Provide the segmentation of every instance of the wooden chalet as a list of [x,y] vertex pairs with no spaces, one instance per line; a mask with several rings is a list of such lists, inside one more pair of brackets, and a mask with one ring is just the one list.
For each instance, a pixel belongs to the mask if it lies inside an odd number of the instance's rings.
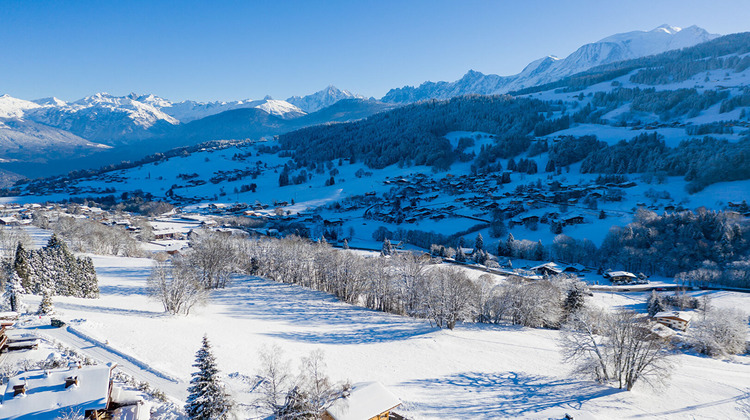
[[580,224],[584,223],[584,219],[582,215],[578,215],[570,217],[569,217],[563,220],[564,224],[567,225],[573,225]]
[[10,378],[0,405],[0,418],[10,420],[33,418],[58,418],[72,410],[79,411],[88,420],[103,420],[107,419],[138,420],[150,418],[150,407],[136,394],[113,386],[112,375],[115,364],[87,366],[73,364],[67,368],[27,371]]
[[388,420],[392,415],[391,411],[401,404],[400,400],[379,382],[355,383],[349,393],[343,397],[336,400],[325,412],[322,417],[323,420]]
[[665,312],[660,312],[654,315],[654,320],[659,323],[676,330],[685,331],[689,326],[692,316],[692,312],[678,311],[663,311]]
[[609,279],[612,284],[626,284],[631,283],[637,280],[637,276],[632,273],[623,271],[612,271],[604,274],[605,278]]
[[557,275],[563,272],[563,268],[559,266],[553,262],[547,262],[547,263],[533,267],[529,269],[539,275],[546,276],[550,276]]

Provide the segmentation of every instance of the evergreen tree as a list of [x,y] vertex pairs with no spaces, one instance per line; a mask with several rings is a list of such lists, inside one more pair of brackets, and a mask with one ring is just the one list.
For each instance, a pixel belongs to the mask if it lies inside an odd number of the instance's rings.
[[456,252],[455,260],[459,262],[465,262],[467,258],[462,248],[460,247],[459,247]]
[[45,247],[46,249],[65,248],[67,251],[67,247],[64,241],[60,240],[57,235],[53,233]]
[[348,242],[347,238],[346,240],[345,238],[343,241],[343,249],[350,249]]
[[667,310],[668,308],[661,296],[654,291],[653,289],[648,301],[648,312],[651,317],[658,313]]
[[514,256],[515,245],[515,241],[514,236],[510,232],[506,241],[506,248],[508,251],[508,256]]
[[196,354],[196,363],[192,365],[199,370],[192,374],[191,385],[188,389],[189,393],[185,407],[189,419],[204,420],[222,420],[230,418],[230,413],[233,404],[218,376],[218,369],[206,335],[204,335],[202,345]]
[[15,312],[22,311],[25,306],[22,300],[22,295],[25,291],[22,284],[22,280],[14,270],[10,270],[10,277],[6,283],[3,295],[4,304],[10,311]]
[[28,260],[29,254],[24,248],[20,241],[17,246],[15,257],[13,264],[13,269],[21,279],[22,283],[28,287],[30,281],[29,274]]
[[49,288],[45,288],[43,291],[42,299],[36,314],[41,315],[50,315],[54,313],[54,305],[52,299],[52,293]]
[[476,238],[475,241],[475,245],[474,252],[481,251],[484,249],[484,242],[481,233],[478,233]]
[[545,249],[540,239],[535,246],[533,253],[533,259],[534,259],[538,261],[542,260],[544,257],[544,253]]

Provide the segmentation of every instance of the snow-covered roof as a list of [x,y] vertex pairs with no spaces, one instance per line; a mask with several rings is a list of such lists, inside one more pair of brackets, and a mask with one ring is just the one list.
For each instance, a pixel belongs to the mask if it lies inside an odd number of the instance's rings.
[[675,318],[681,320],[685,322],[689,322],[692,318],[692,313],[684,311],[664,311],[655,314],[653,318]]
[[[107,365],[87,366],[48,370],[35,370],[22,373],[11,378],[3,395],[0,407],[0,418],[9,420],[26,418],[32,414],[39,418],[55,418],[71,408],[82,411],[105,408],[108,400],[109,384],[111,367]],[[14,395],[14,386],[26,384],[25,395]],[[65,386],[67,377],[78,377],[78,385]]]
[[555,263],[553,262],[547,262],[547,263],[536,266],[531,268],[530,270],[535,271],[545,268],[555,272],[559,273],[563,271],[563,269]]
[[150,420],[150,409],[151,407],[149,403],[142,402],[140,403],[126,406],[118,408],[113,412],[112,419],[115,420]]
[[629,277],[636,278],[637,276],[629,272],[623,271],[612,271],[607,274],[611,277]]
[[394,408],[401,404],[400,400],[379,382],[368,382],[362,383],[354,384],[348,396],[336,400],[326,412],[335,420],[364,420],[369,419]]

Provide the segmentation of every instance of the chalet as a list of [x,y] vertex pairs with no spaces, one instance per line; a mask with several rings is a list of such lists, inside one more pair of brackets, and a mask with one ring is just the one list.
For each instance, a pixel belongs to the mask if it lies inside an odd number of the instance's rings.
[[663,311],[665,312],[660,312],[654,315],[654,320],[664,325],[676,330],[685,331],[688,327],[692,317],[692,313],[688,312],[680,311]]
[[569,217],[564,219],[563,221],[566,226],[569,225],[573,225],[580,224],[584,223],[584,219],[582,215],[577,215],[575,216]]
[[7,216],[9,217],[0,217],[0,225],[9,226],[18,226],[20,223],[18,219],[16,217],[12,216]]
[[401,404],[400,400],[379,382],[362,383],[354,384],[347,395],[334,401],[322,416],[323,420],[388,420],[391,416],[391,411]]
[[172,229],[167,229],[163,230],[155,230],[153,233],[154,239],[158,240],[175,239],[179,239],[183,236],[179,231]]
[[525,224],[532,223],[538,223],[540,219],[539,216],[533,215],[532,216],[528,216],[521,218],[521,222]]
[[69,368],[46,370],[27,371],[10,378],[0,406],[0,418],[11,420],[32,417],[37,418],[55,418],[72,410],[79,410],[88,419],[102,419],[113,408],[111,400],[112,384],[111,375],[114,365],[99,365],[82,367],[74,365]]
[[545,276],[557,275],[563,272],[563,269],[554,262],[547,262],[547,263],[533,267],[530,270],[540,275]]
[[585,268],[584,266],[578,263],[577,263],[570,265],[566,266],[563,270],[564,272],[577,273],[582,272],[586,269]]
[[612,271],[604,274],[604,277],[610,280],[612,284],[626,284],[631,283],[637,280],[637,276],[629,272],[621,271]]

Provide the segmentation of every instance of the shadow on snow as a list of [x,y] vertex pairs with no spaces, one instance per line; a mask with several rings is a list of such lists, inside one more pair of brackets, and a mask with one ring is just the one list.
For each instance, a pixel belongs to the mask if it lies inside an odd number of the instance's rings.
[[381,312],[343,303],[331,294],[308,289],[295,285],[275,282],[256,277],[235,279],[230,287],[213,291],[211,301],[225,307],[225,314],[236,318],[263,319],[288,323],[300,327],[300,331],[268,333],[272,336],[297,341],[325,344],[359,344],[403,340],[437,331],[425,320],[419,320]]
[[424,403],[412,403],[411,407],[417,407],[428,416],[439,416],[445,418],[507,418],[528,417],[549,409],[558,408],[562,411],[566,410],[580,410],[587,401],[624,391],[599,385],[593,382],[530,375],[520,372],[487,373],[475,372],[466,372],[448,376],[410,381],[400,384],[405,386],[418,387],[424,391],[427,398]]

